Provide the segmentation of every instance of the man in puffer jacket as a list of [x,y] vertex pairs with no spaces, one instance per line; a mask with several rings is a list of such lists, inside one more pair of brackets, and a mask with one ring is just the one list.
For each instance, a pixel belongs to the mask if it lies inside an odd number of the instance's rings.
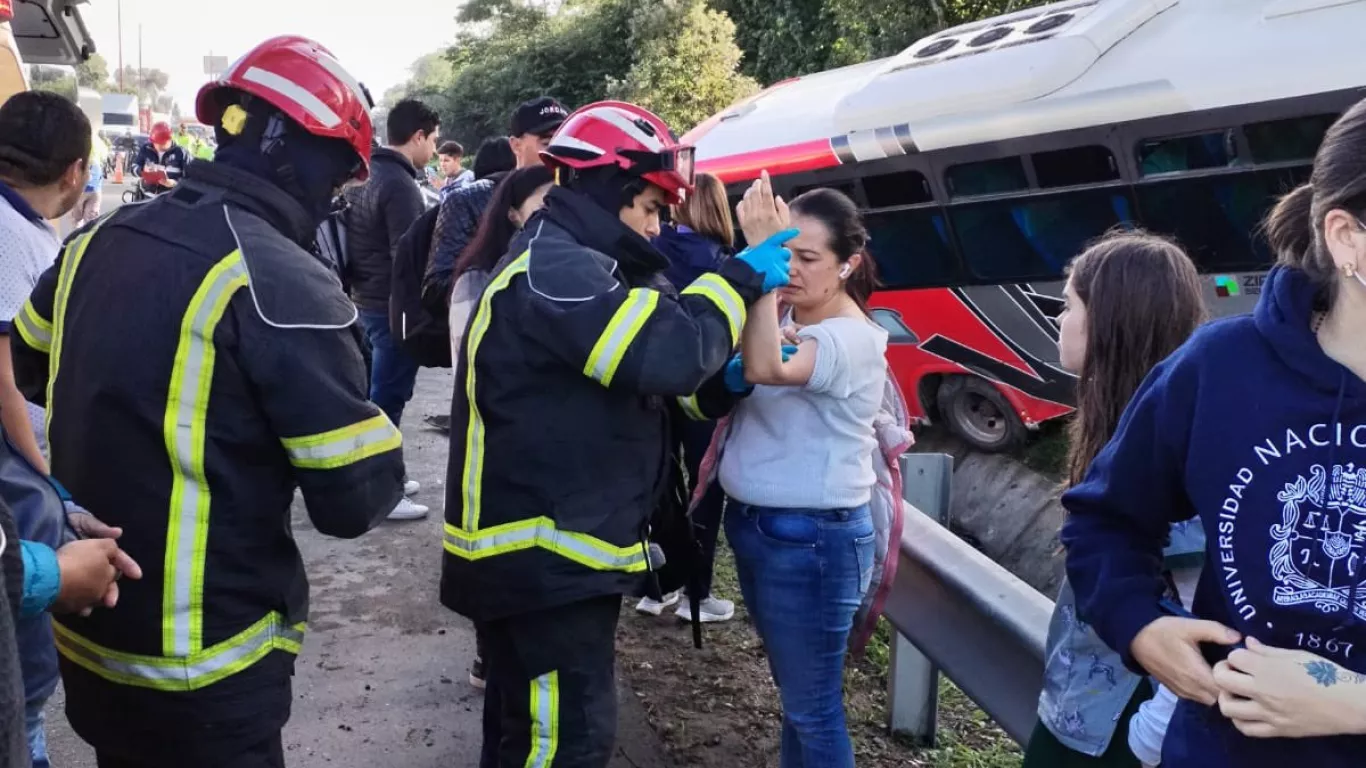
[[[369,396],[398,427],[406,405],[412,397],[419,365],[391,334],[389,309],[395,248],[400,239],[426,210],[418,183],[419,168],[424,168],[435,154],[440,116],[420,101],[408,100],[396,104],[387,117],[388,146],[372,150],[371,175],[365,184],[348,190],[345,196],[350,207],[346,215],[347,276],[353,299],[359,310],[359,318],[372,350]],[[406,498],[421,490],[417,481],[405,480],[405,494],[388,518],[392,520],[410,520],[425,517],[429,509]]]

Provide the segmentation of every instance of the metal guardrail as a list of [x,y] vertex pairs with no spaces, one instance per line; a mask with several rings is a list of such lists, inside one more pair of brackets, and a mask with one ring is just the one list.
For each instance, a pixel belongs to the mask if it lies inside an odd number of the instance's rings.
[[[898,638],[889,677],[890,697],[889,718],[892,730],[932,743],[937,689],[936,667],[943,672],[1015,740],[1024,745],[1037,722],[1037,704],[1043,676],[1045,640],[1054,603],[949,531],[946,527],[907,501],[897,576],[884,613],[904,638]],[[903,461],[907,497],[936,514],[947,512],[949,484],[944,478],[946,462],[951,476],[951,457],[935,454],[909,454]]]

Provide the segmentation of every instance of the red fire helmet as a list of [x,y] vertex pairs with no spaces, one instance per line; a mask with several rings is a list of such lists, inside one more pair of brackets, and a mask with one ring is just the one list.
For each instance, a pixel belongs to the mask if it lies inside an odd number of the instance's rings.
[[678,143],[662,119],[639,106],[617,101],[603,101],[588,105],[569,115],[541,154],[543,162],[552,167],[561,166],[578,170],[609,165],[615,165],[664,189],[673,204],[680,204],[693,188],[693,148]]
[[372,103],[368,91],[344,69],[329,50],[316,42],[300,36],[282,36],[267,40],[248,52],[215,81],[203,86],[197,97],[196,111],[199,121],[211,126],[218,125],[229,102],[219,96],[226,89],[235,89],[265,100],[314,135],[344,140],[359,156],[355,178],[362,181],[368,178],[373,130],[370,114]]
[[149,134],[149,140],[154,146],[167,144],[173,141],[171,127],[167,122],[159,121],[151,126]]

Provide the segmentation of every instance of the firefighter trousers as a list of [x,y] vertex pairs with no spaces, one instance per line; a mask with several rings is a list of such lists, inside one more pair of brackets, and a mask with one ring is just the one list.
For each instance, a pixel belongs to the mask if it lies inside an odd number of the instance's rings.
[[136,747],[128,749],[96,749],[96,763],[98,768],[182,768],[191,764],[198,768],[284,768],[285,764],[282,735],[279,731],[272,736],[254,743],[242,744],[223,743],[215,748],[211,757],[206,750],[197,749],[202,745],[187,746],[182,755],[198,752],[202,754],[186,759],[174,757],[163,751],[159,756],[140,753]]
[[486,707],[496,707],[501,730],[495,765],[488,765],[494,751],[485,747],[481,768],[606,768],[615,746],[617,707],[615,676],[615,635],[622,597],[615,594],[485,623]]

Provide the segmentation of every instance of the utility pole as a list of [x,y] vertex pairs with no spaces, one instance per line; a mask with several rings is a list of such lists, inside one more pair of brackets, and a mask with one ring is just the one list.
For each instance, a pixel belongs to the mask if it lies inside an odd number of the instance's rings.
[[119,90],[124,92],[124,72],[122,26],[121,0],[118,0],[117,6],[118,30],[118,76]]

